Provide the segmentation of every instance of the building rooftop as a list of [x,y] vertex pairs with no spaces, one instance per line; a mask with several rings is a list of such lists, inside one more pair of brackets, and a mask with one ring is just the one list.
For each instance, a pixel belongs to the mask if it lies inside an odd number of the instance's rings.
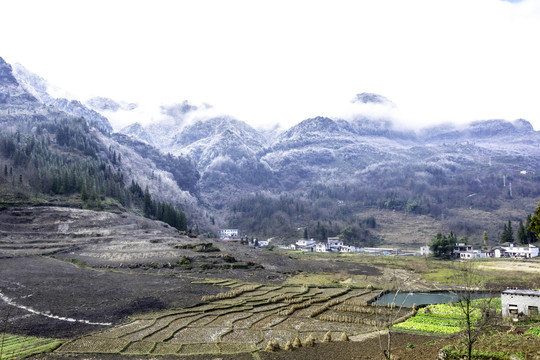
[[509,290],[505,290],[501,293],[506,294],[520,295],[535,296],[540,296],[540,290],[535,290],[517,289],[507,289]]

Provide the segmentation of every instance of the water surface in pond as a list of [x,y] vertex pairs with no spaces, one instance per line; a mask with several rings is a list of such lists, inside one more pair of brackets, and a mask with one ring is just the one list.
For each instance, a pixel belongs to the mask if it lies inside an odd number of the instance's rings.
[[[444,291],[445,292],[399,292],[397,295],[393,292],[385,294],[379,298],[376,302],[377,305],[388,305],[394,302],[398,306],[402,306],[411,307],[415,304],[420,305],[436,304],[447,303],[451,301],[456,302],[463,298],[464,294]],[[486,293],[471,293],[471,299],[487,298],[495,296],[494,294]]]

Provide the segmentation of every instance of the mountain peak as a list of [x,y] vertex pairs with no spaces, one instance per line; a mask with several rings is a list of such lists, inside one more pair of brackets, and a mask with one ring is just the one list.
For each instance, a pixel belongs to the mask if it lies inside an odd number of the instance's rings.
[[37,102],[36,98],[23,87],[18,80],[11,65],[4,61],[4,59],[0,57],[0,104],[10,104],[14,105],[16,104],[20,105],[29,102]]
[[11,65],[4,61],[4,60],[1,56],[0,59],[0,84],[5,85],[18,85],[18,83],[16,79],[13,75],[13,73]]

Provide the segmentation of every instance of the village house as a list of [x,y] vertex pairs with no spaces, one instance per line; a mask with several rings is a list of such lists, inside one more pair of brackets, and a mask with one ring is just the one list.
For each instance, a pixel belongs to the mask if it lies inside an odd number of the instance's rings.
[[473,250],[469,251],[466,251],[462,252],[461,251],[459,255],[460,259],[472,259],[483,258],[487,258],[488,253],[485,252],[481,250]]
[[492,248],[493,256],[497,258],[507,257],[518,258],[531,258],[539,256],[539,248],[533,244],[523,245],[516,245],[508,242]]
[[329,251],[332,251],[339,252],[341,247],[344,245],[343,241],[338,237],[328,237],[327,241],[330,249],[332,249]]
[[322,242],[318,242],[316,245],[316,252],[328,252],[329,250],[328,243]]
[[522,290],[516,289],[514,290],[504,290],[501,295],[502,317],[510,318],[515,321],[524,320],[528,318],[539,318],[540,300],[540,290]]
[[313,238],[309,240],[303,239],[296,241],[296,243],[291,245],[290,248],[294,250],[297,250],[309,252],[314,252],[316,247],[316,242]]
[[317,252],[341,252],[342,248],[344,245],[343,241],[338,237],[328,237],[326,243],[321,242],[317,243],[315,250]]
[[220,239],[223,240],[238,239],[239,237],[239,230],[237,229],[221,229],[220,232]]
[[456,243],[454,248],[452,252],[453,257],[460,258],[461,258],[461,253],[470,252],[474,251],[473,250],[473,246],[471,245],[466,244],[462,243]]
[[318,242],[315,247],[315,252],[341,252],[345,253],[358,252],[361,250],[355,246],[351,245],[345,245],[343,241],[338,237],[329,237],[326,242]]
[[360,250],[358,248],[352,245],[344,245],[340,247],[340,252],[344,253],[348,253],[357,252]]
[[429,245],[424,246],[420,247],[420,255],[423,256],[427,256],[432,254],[432,250],[431,252]]

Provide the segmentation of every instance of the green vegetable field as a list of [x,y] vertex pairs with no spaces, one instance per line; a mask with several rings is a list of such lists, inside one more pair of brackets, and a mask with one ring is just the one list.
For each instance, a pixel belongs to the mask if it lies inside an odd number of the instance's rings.
[[[437,304],[435,305],[430,305],[418,311],[416,315],[401,323],[395,325],[392,327],[396,329],[409,330],[437,334],[453,334],[462,330],[460,323],[465,319],[464,314],[459,305],[447,304]],[[494,299],[490,304],[490,306],[500,312],[500,299]],[[471,315],[473,321],[477,321],[480,317],[480,309],[476,308]],[[484,298],[472,301],[472,307],[477,307],[480,302],[485,301]]]
[[11,359],[18,359],[30,356],[35,354],[52,351],[61,345],[60,341],[54,339],[44,338],[30,337],[15,335],[5,334],[2,341],[0,337],[0,359],[4,360]]

